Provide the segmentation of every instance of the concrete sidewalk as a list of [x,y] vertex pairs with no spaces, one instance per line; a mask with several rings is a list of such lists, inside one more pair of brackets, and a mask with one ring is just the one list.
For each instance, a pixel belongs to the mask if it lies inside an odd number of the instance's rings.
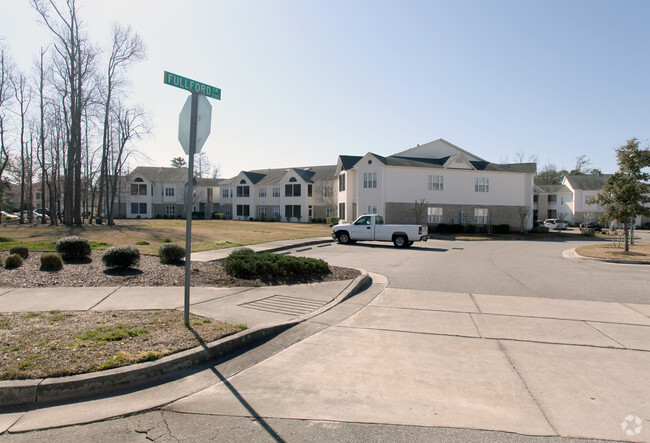
[[613,303],[427,291],[387,288],[357,313],[238,374],[228,380],[166,406],[163,410],[179,414],[243,416],[313,421],[463,428],[500,431],[528,435],[650,441],[650,305]]

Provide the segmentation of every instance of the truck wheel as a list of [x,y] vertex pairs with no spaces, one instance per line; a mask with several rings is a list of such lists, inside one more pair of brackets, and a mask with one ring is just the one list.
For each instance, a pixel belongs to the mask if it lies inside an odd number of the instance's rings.
[[394,236],[393,242],[396,247],[401,248],[405,248],[408,243],[408,238],[403,235],[399,235],[395,237]]
[[349,235],[347,232],[342,232],[338,234],[337,238],[339,243],[342,244],[350,244],[351,242]]

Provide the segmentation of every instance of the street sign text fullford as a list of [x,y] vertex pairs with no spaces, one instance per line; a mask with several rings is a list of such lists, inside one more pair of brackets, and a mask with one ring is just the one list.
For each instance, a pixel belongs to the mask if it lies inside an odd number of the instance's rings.
[[221,95],[221,91],[219,88],[189,79],[166,71],[164,73],[164,83],[170,85],[192,92],[198,93],[214,99],[220,100]]

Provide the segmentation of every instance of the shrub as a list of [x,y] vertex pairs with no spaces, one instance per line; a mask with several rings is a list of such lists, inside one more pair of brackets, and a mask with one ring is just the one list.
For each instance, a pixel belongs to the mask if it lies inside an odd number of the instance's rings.
[[9,242],[13,241],[13,239],[6,237],[0,237],[0,242]]
[[29,254],[28,247],[24,246],[20,246],[18,245],[10,248],[9,253],[11,255],[16,254],[21,255],[22,259],[26,259],[27,258]]
[[5,268],[7,269],[11,269],[19,267],[23,264],[23,260],[21,256],[18,254],[12,254],[7,257],[5,264]]
[[139,245],[149,245],[150,243],[146,241],[138,241],[134,244]]
[[510,233],[510,225],[508,224],[500,224],[498,225],[493,225],[492,228],[492,233],[495,234],[506,234]]
[[477,226],[473,224],[468,224],[467,226],[466,224],[465,231],[467,233],[476,233],[477,231]]
[[60,255],[55,253],[43,253],[40,258],[41,266],[41,270],[59,270],[63,268],[63,261]]
[[165,238],[160,241],[163,243],[171,243],[171,239],[167,238]]
[[549,232],[549,228],[545,226],[534,226],[532,230],[533,233],[547,233]]
[[168,243],[161,246],[159,249],[158,255],[161,263],[166,264],[173,263],[177,263],[181,261],[185,258],[186,252],[185,248],[179,245],[175,244]]
[[339,223],[340,219],[337,217],[327,217],[326,221],[328,225],[333,226]]
[[279,255],[266,252],[257,254],[250,249],[244,248],[231,253],[224,262],[224,267],[227,273],[238,278],[243,278],[247,279],[254,278],[270,279],[287,278],[301,278],[305,276],[322,275],[330,273],[329,265],[323,260],[310,258]]
[[130,245],[122,245],[120,246],[115,246],[110,248],[105,251],[102,257],[102,261],[106,267],[113,268],[126,268],[135,267],[139,264],[140,254],[139,250],[135,247]]
[[91,253],[92,248],[88,240],[80,236],[67,236],[58,240],[55,247],[57,252],[61,255],[63,259],[79,259],[88,257]]

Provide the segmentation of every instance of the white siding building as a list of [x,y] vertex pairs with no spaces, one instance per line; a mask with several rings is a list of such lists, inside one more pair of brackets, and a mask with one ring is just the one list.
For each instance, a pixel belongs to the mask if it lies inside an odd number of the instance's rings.
[[[519,229],[521,217],[519,213],[522,208],[533,208],[533,181],[536,170],[535,163],[504,165],[490,163],[444,140],[440,139],[430,143],[386,157],[371,153],[361,157],[340,155],[336,172],[339,180],[338,197],[339,215],[342,219],[351,220],[364,213],[376,213],[384,215],[387,223],[415,223],[415,202],[423,203],[425,220],[419,220],[431,224],[447,223],[478,224],[508,224],[514,229]],[[527,226],[532,227],[532,217],[528,217]]]

